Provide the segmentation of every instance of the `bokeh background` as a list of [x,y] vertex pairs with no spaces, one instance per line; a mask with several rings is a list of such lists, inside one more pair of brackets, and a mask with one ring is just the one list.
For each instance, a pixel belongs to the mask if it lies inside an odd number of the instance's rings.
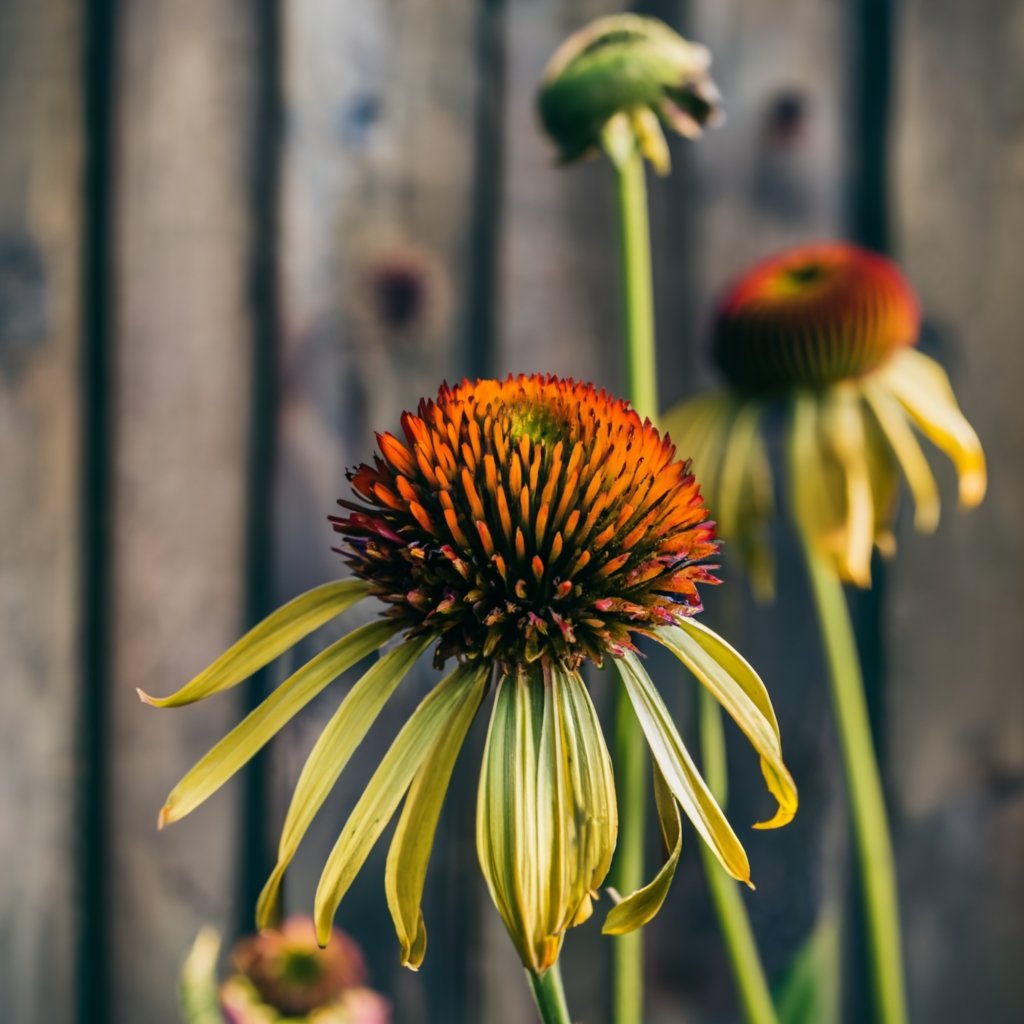
[[[213,922],[229,936],[247,927],[294,779],[344,680],[296,720],[252,768],[184,822],[158,835],[155,816],[169,787],[288,666],[205,706],[163,713],[139,705],[134,688],[170,693],[274,604],[339,572],[325,518],[346,488],[344,469],[369,455],[374,435],[445,378],[543,369],[621,388],[610,174],[602,162],[558,170],[533,118],[533,88],[550,54],[569,30],[620,5],[600,0],[1,0],[0,46],[0,1018],[21,1024],[63,1021],[172,1024],[177,967],[201,923]],[[899,556],[854,605],[896,836],[914,1019],[939,1024],[1024,1021],[1024,345],[1024,7],[1016,0],[654,0],[639,6],[710,46],[729,121],[697,143],[672,143],[674,174],[652,185],[662,403],[707,387],[706,330],[716,292],[755,257],[795,240],[846,236],[896,255],[923,297],[926,348],[943,362],[991,457],[991,494],[969,517],[953,512],[952,471],[940,466],[947,511],[937,536],[920,539],[901,520]],[[867,1021],[841,784],[817,641],[798,562],[782,557],[779,604],[758,609],[731,565],[708,613],[760,668],[775,699],[803,807],[789,830],[749,836],[758,891],[747,899],[773,978],[822,916],[842,922],[850,1022]],[[526,986],[476,870],[472,835],[479,727],[460,764],[435,849],[426,908],[431,948],[419,975],[400,970],[382,893],[383,848],[371,859],[338,919],[366,947],[375,983],[394,1000],[396,1021],[529,1021]],[[651,1021],[734,1022],[738,1013],[692,840],[668,905],[647,932]],[[428,669],[402,688],[305,844],[287,885],[289,906],[305,910],[332,837],[387,740],[427,686]],[[567,941],[569,999],[579,1020],[604,1020],[608,958],[595,917]],[[742,824],[765,810],[756,765],[736,744],[730,814]],[[692,720],[694,687],[681,678],[665,690],[682,723]]]

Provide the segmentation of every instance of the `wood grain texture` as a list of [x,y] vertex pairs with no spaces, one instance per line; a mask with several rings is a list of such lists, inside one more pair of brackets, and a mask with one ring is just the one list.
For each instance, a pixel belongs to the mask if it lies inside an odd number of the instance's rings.
[[[660,386],[664,404],[719,384],[707,355],[714,306],[731,280],[766,254],[796,242],[844,235],[848,150],[852,144],[848,92],[851,71],[843,5],[810,1],[658,4],[658,11],[685,35],[711,48],[713,76],[723,95],[725,122],[694,143],[674,142],[675,172],[652,189],[658,282]],[[752,832],[748,825],[763,816],[768,805],[747,742],[727,724],[730,758],[729,815],[750,856],[757,892],[744,894],[767,973],[777,979],[812,926],[822,905],[842,899],[845,825],[843,791],[820,646],[798,550],[784,526],[774,531],[778,564],[777,595],[774,604],[755,603],[726,543],[721,574],[726,585],[705,594],[707,621],[735,644],[762,674],[779,717],[785,755],[800,792],[800,811],[792,824],[777,832]],[[710,1019],[736,1014],[735,992],[718,929],[707,903],[701,868],[692,847],[685,852],[671,904],[651,925],[651,947],[656,950],[654,985],[667,1007],[692,1004]],[[692,718],[695,696],[692,680],[682,677],[673,705],[679,719]],[[687,920],[685,933],[677,938],[677,920]]]
[[241,626],[252,327],[247,296],[251,234],[248,205],[254,80],[252,6],[243,2],[162,4],[133,0],[121,4],[116,187],[114,439],[112,663],[110,673],[111,742],[109,751],[112,1020],[170,1022],[177,1020],[174,994],[180,962],[203,922],[226,927],[235,881],[238,787],[231,785],[185,821],[157,834],[156,814],[172,784],[237,720],[239,703],[235,694],[176,712],[157,712],[138,703],[135,686],[163,695],[179,687],[237,637]]
[[78,663],[79,521],[77,517],[80,406],[76,372],[81,350],[79,323],[80,182],[83,140],[80,77],[81,22],[76,4],[16,2],[0,6],[0,217],[0,469],[0,658],[5,708],[0,723],[4,767],[0,774],[0,841],[4,866],[0,879],[0,984],[5,1018],[30,1023],[71,1019],[74,998],[75,940],[79,922],[75,874],[75,735],[80,677]]
[[923,346],[949,370],[961,405],[980,435],[990,460],[990,491],[980,509],[958,515],[951,472],[940,456],[932,460],[943,486],[944,517],[936,537],[917,537],[905,522],[893,570],[886,638],[890,673],[887,744],[891,784],[900,816],[899,847],[908,948],[911,1004],[915,1019],[941,1022],[1018,1020],[1024,1013],[1024,980],[1018,962],[1024,939],[1024,691],[1020,686],[1024,653],[1024,536],[1024,407],[1020,399],[1024,362],[1020,339],[1024,303],[1020,286],[1024,231],[1024,13],[1019,4],[994,0],[970,11],[952,2],[924,3],[912,0],[902,6],[895,120],[896,249],[922,299],[926,324]]
[[[275,586],[280,599],[345,572],[326,518],[349,491],[344,470],[372,455],[375,431],[398,430],[400,413],[460,374],[464,354],[473,178],[478,4],[469,0],[371,0],[342,4],[329,0],[299,0],[283,9],[284,140],[280,255],[282,331],[279,455],[275,485]],[[365,947],[374,984],[390,993],[398,1020],[472,1020],[467,1013],[466,919],[475,907],[465,880],[474,867],[472,777],[457,774],[433,852],[424,905],[430,947],[419,975],[400,969],[395,935],[385,906],[383,879],[387,842],[380,842],[339,910],[338,923]],[[310,913],[315,885],[345,816],[400,726],[438,675],[426,665],[408,677],[351,763],[304,842],[285,882],[289,911]],[[316,737],[356,674],[351,672],[292,724],[274,744],[268,829],[274,844],[292,789]],[[372,603],[345,617],[348,626],[379,613]]]

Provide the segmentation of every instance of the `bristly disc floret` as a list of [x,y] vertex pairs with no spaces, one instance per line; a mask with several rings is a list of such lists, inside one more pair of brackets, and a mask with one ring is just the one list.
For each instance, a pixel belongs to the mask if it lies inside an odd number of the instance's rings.
[[721,304],[715,325],[714,352],[717,363],[730,383],[743,392],[758,394],[798,387],[822,387],[845,379],[859,377],[877,368],[898,350],[916,342],[919,326],[919,303],[896,265],[884,257],[848,243],[828,242],[800,246],[765,260],[734,285]]
[[414,634],[438,634],[437,663],[451,656],[526,665],[548,655],[570,666],[635,649],[631,634],[644,633],[701,610],[696,583],[717,583],[706,561],[717,553],[714,531],[688,463],[677,459],[672,442],[625,404],[588,384],[535,375],[448,385],[402,418],[404,441],[391,434],[378,435],[380,454],[348,475],[361,502],[339,501],[349,514],[331,519],[346,543],[339,549],[356,575],[368,581],[394,618]]

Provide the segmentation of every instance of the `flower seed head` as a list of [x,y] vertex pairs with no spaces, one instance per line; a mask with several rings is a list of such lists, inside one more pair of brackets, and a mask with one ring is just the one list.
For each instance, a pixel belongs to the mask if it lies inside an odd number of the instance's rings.
[[438,633],[437,663],[452,655],[524,666],[546,656],[570,666],[635,649],[631,637],[701,610],[696,584],[716,582],[706,561],[717,553],[714,531],[688,463],[676,458],[674,445],[624,403],[584,383],[536,375],[444,385],[436,398],[402,417],[402,437],[378,435],[380,455],[349,474],[358,500],[339,502],[349,513],[331,520],[346,542],[339,549],[356,575],[368,581],[391,614],[414,634]]
[[899,349],[916,343],[919,327],[919,308],[915,296],[896,265],[884,257],[847,243],[817,243],[790,249],[759,264],[732,286],[719,309],[714,334],[714,357],[725,376],[738,390],[758,394],[798,387],[818,388],[846,379],[860,377],[878,367]]
[[705,47],[687,41],[656,18],[625,14],[600,18],[570,36],[554,54],[543,77],[538,98],[539,114],[545,130],[557,145],[563,162],[570,162],[601,146],[604,128],[619,114],[631,120],[646,154],[658,165],[663,161],[658,155],[665,145],[658,126],[690,138],[700,135],[702,126],[718,117],[718,93],[709,75],[710,53]]

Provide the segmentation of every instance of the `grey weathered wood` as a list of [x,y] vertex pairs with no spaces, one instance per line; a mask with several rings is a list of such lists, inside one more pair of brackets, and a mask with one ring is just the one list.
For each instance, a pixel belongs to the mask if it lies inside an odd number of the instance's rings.
[[74,997],[75,941],[79,920],[75,880],[75,734],[78,688],[79,493],[79,398],[76,370],[79,357],[80,183],[83,132],[79,94],[81,23],[76,4],[62,1],[45,5],[17,2],[0,5],[0,220],[0,562],[0,659],[3,665],[4,714],[0,717],[0,743],[4,766],[0,774],[0,838],[4,867],[0,880],[0,986],[5,1018],[27,1022],[70,1020]]
[[156,711],[137,702],[135,686],[163,695],[177,688],[236,638],[241,627],[252,328],[247,291],[251,240],[248,164],[255,88],[253,5],[242,2],[161,4],[132,0],[121,5],[116,178],[115,340],[112,566],[113,612],[109,694],[111,726],[109,750],[112,1020],[170,1022],[177,1019],[174,993],[180,961],[202,923],[226,927],[236,879],[238,788],[232,784],[189,818],[158,835],[155,817],[170,787],[238,717],[239,701],[234,694],[179,711]]
[[[798,0],[778,2],[687,3],[687,18],[674,24],[682,33],[712,49],[712,74],[722,93],[726,121],[696,142],[672,145],[677,166],[671,178],[652,187],[658,286],[660,388],[663,405],[719,383],[708,358],[709,330],[716,302],[731,280],[763,256],[797,242],[843,235],[848,125],[846,17],[841,4]],[[721,588],[706,593],[707,621],[736,645],[763,675],[779,717],[785,755],[800,790],[800,810],[793,824],[777,832],[753,832],[747,826],[765,813],[766,799],[748,743],[727,723],[730,752],[729,816],[747,848],[758,891],[744,895],[768,974],[776,979],[811,927],[822,905],[841,898],[844,825],[842,787],[821,656],[799,556],[784,530],[778,530],[777,600],[769,606],[756,603],[725,545]],[[701,868],[690,847],[670,904],[650,928],[652,948],[660,950],[651,993],[696,1002],[707,1016],[735,1014],[735,993],[716,923],[706,906]],[[683,719],[694,704],[693,687],[683,678],[674,705]],[[663,15],[671,19],[673,4],[661,4]],[[675,439],[684,455],[686,438]]]
[[1024,407],[1020,399],[1024,368],[1019,332],[1024,309],[1020,284],[1024,230],[1024,126],[1019,113],[1024,89],[1024,38],[1019,4],[995,1],[969,10],[949,0],[931,4],[912,0],[900,7],[894,177],[897,251],[924,303],[926,347],[948,368],[961,405],[981,436],[990,464],[990,491],[982,507],[966,515],[956,512],[952,474],[940,456],[933,460],[943,487],[944,517],[936,537],[917,537],[906,521],[899,537],[901,550],[892,568],[887,644],[890,671],[887,742],[891,785],[900,818],[899,843],[911,1004],[915,1019],[941,1022],[1018,1020],[1024,1012],[1024,985],[1019,954],[1024,945],[1024,701],[1023,677],[1024,543]]
[[[305,0],[285,7],[283,69],[286,133],[282,169],[281,255],[282,357],[279,456],[275,489],[275,585],[279,599],[344,572],[327,519],[350,490],[343,471],[373,454],[375,430],[399,431],[399,414],[460,375],[466,310],[474,149],[477,4],[471,0],[336,3],[331,0]],[[440,1020],[464,1018],[466,935],[461,927],[476,889],[463,883],[473,864],[472,800],[464,783],[455,785],[434,848],[424,907],[430,944],[419,975],[400,969],[394,932],[383,900],[384,841],[380,843],[339,910],[338,924],[365,946],[375,985],[390,991],[397,1019]],[[399,727],[438,675],[426,665],[407,679],[352,762],[301,848],[285,884],[289,911],[309,914],[316,881],[346,815]],[[304,759],[349,682],[343,679],[274,742],[269,832],[275,838]],[[418,311],[404,319],[401,303],[381,303],[382,282],[391,268],[405,266],[421,286]],[[370,604],[345,618],[349,625],[378,613]]]

